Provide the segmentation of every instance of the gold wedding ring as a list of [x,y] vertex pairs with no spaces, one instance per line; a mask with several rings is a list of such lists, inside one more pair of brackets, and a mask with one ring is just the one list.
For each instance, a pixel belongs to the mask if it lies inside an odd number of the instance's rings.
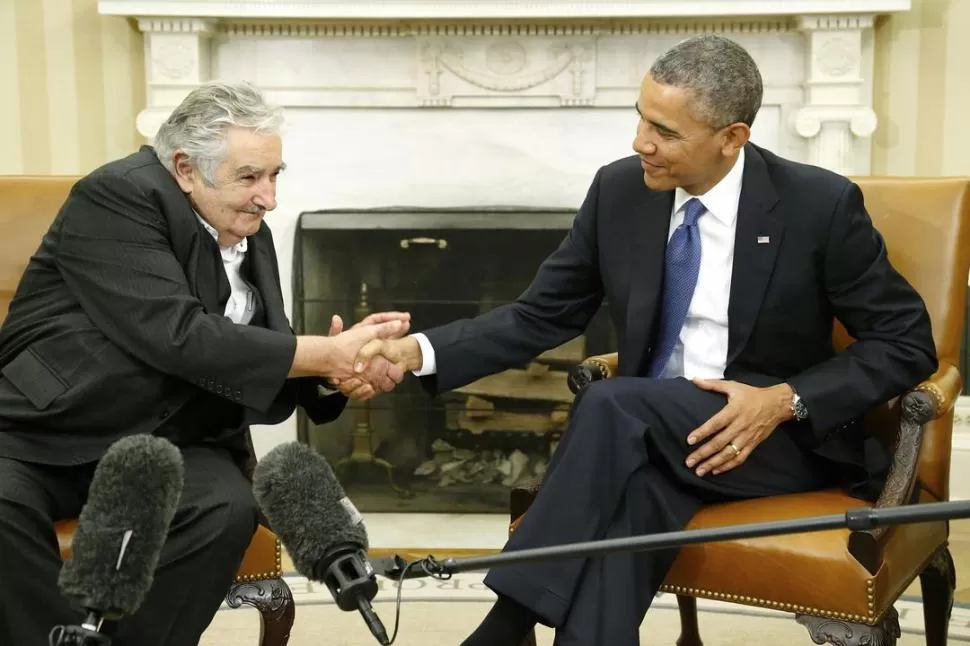
[[734,451],[736,457],[740,455],[741,454],[741,450],[732,442],[730,443],[729,444],[730,448]]

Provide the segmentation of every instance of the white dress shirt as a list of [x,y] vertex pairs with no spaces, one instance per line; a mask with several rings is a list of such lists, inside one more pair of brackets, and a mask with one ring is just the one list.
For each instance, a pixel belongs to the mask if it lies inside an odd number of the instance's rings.
[[[697,222],[701,240],[701,258],[697,284],[677,343],[664,373],[664,377],[675,377],[721,379],[725,373],[728,344],[728,313],[738,207],[741,191],[745,152],[742,148],[732,170],[704,195],[692,195],[680,187],[676,189],[668,236],[683,222],[683,207],[690,198],[697,197],[706,209]],[[436,362],[434,349],[424,333],[414,333],[423,355],[422,367],[412,373],[419,377],[436,373]]]
[[[255,297],[251,288],[241,276],[241,266],[248,249],[248,238],[244,238],[239,242],[230,246],[219,245],[220,252],[231,290],[230,296],[227,302],[224,315],[237,324],[248,325],[251,321],[255,312]],[[198,219],[208,233],[218,242],[218,232],[196,213]],[[321,384],[318,388],[320,396],[335,394],[337,390]]]
[[[249,324],[254,314],[255,304],[255,299],[251,289],[242,277],[241,272],[241,266],[248,249],[248,239],[244,238],[239,242],[230,246],[219,245],[220,252],[231,291],[224,313],[225,316],[237,324]],[[200,216],[196,214],[200,222],[209,234],[218,242],[218,232]]]

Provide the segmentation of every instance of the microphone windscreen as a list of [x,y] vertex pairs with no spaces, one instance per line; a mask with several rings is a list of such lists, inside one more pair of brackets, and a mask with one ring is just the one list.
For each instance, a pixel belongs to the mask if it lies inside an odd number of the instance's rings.
[[99,612],[106,620],[116,620],[134,613],[144,600],[151,586],[162,549],[181,494],[184,478],[184,466],[180,451],[168,440],[148,435],[136,435],[121,439],[111,445],[95,468],[86,503],[80,513],[70,556],[63,565],[58,582],[61,593],[69,600],[85,610]]
[[368,547],[367,534],[360,515],[345,493],[328,462],[309,447],[298,442],[279,444],[258,461],[253,474],[253,486],[254,496],[272,528],[288,551],[298,572],[311,579],[320,580],[319,567],[333,548],[351,545],[365,552]]

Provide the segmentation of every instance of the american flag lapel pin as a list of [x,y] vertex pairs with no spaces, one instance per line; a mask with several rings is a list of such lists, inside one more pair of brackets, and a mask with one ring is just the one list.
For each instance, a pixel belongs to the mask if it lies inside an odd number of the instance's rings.
[[760,244],[766,244],[770,243],[770,237],[768,236],[758,236],[757,239],[757,243]]

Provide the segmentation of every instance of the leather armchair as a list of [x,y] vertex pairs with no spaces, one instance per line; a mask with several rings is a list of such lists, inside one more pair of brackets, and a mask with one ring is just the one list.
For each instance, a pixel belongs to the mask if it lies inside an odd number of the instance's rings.
[[[21,276],[29,260],[78,178],[69,176],[0,176],[0,320],[5,317]],[[291,592],[282,575],[282,546],[278,538],[265,526],[260,525],[247,550],[238,572],[227,593],[226,601],[230,607],[237,608],[245,604],[256,608],[260,614],[260,646],[287,646],[295,614],[295,608]],[[62,559],[69,554],[77,522],[76,518],[58,522],[55,526]],[[191,586],[193,581],[186,581],[185,586]],[[253,465],[248,464],[249,476]]]
[[[660,589],[677,595],[682,625],[678,646],[701,646],[696,613],[696,597],[789,611],[807,628],[814,642],[844,645],[873,644],[891,646],[901,633],[893,604],[918,575],[921,581],[927,646],[945,646],[955,583],[954,565],[947,547],[948,524],[941,521],[851,532],[846,529],[684,546]],[[926,381],[868,414],[864,429],[885,441],[894,451],[890,475],[875,506],[884,507],[909,503],[918,484],[918,502],[947,501],[954,406],[963,385],[957,368],[966,309],[968,272],[970,268],[970,179],[857,178],[874,224],[886,240],[891,261],[923,297],[931,317],[940,369]],[[870,504],[833,489],[823,491],[712,505],[702,508],[688,525],[688,530],[837,513]],[[570,371],[569,384],[574,394],[594,380],[612,377],[622,359],[615,353],[590,357]],[[517,527],[539,487],[511,492],[512,532]],[[834,344],[841,350],[853,341],[836,321]]]

